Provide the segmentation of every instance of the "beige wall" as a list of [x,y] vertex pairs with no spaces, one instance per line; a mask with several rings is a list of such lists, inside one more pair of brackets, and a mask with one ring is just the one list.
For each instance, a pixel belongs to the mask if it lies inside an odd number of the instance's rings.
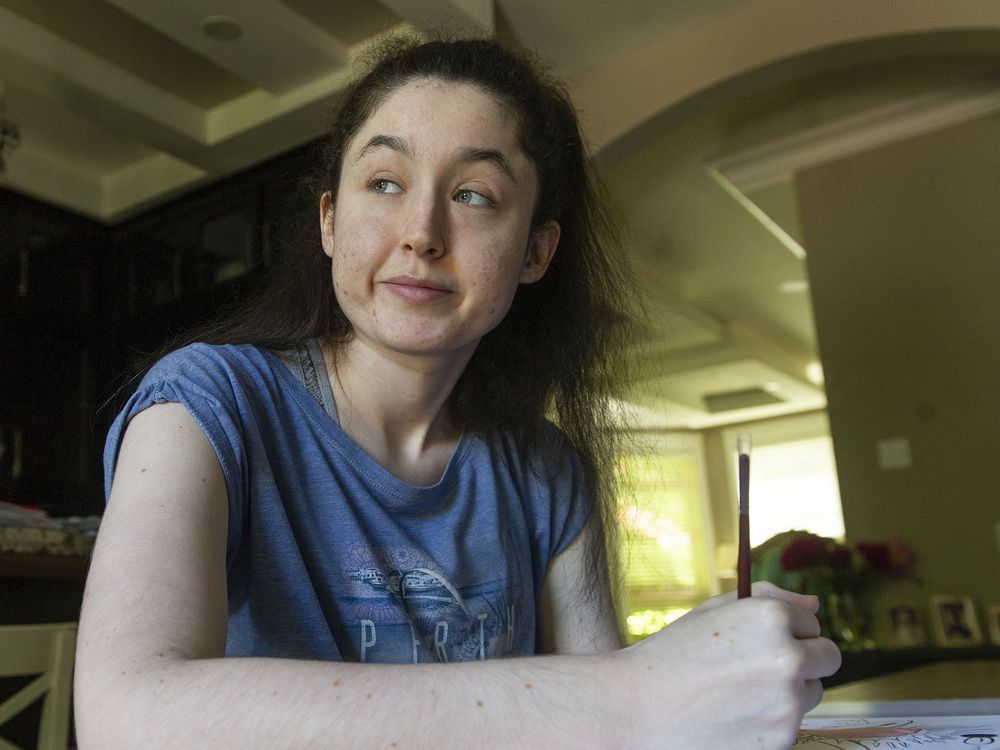
[[[996,526],[1000,520],[1000,208],[1000,116],[992,116],[813,168],[799,175],[797,188],[819,343],[826,376],[831,430],[834,441],[848,541],[880,539],[897,533],[916,547],[925,586],[912,594],[951,593],[974,595],[980,608],[1000,602],[1000,558]],[[912,468],[881,470],[876,459],[876,442],[891,437],[908,437],[912,454]]]

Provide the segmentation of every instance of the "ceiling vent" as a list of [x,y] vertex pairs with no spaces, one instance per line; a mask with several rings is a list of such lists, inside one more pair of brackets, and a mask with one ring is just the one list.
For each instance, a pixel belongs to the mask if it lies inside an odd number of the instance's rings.
[[781,403],[785,401],[770,392],[761,388],[749,388],[740,390],[710,394],[705,394],[703,398],[706,410],[711,413],[715,413]]

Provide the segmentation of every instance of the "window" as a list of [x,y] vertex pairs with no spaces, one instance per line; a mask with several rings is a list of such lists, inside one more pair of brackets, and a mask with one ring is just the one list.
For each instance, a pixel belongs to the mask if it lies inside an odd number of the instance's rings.
[[710,560],[712,534],[708,518],[700,435],[676,434],[646,439],[641,450],[620,459],[619,468],[624,485],[620,514],[625,592],[624,602],[629,640],[634,640],[660,629],[714,592],[714,573]]
[[[745,431],[752,435],[750,493],[751,517],[750,540],[752,546],[759,545],[775,534],[792,529],[807,530],[822,536],[843,539],[845,534],[832,442],[825,414],[811,414],[756,424]],[[735,448],[736,435],[743,430],[732,429],[724,431],[724,441]],[[736,512],[736,485],[734,468],[731,484],[732,506]]]

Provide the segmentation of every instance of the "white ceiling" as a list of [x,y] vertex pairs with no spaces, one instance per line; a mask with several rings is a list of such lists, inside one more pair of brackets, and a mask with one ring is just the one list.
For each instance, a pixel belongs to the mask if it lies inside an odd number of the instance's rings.
[[[325,0],[0,0],[0,114],[19,125],[21,145],[5,154],[7,168],[0,185],[105,222],[114,222],[319,137],[365,43],[378,33],[446,26],[468,33],[506,38],[539,52],[568,83],[603,174],[629,229],[631,257],[640,273],[651,320],[629,408],[649,426],[700,428],[824,407],[824,392],[805,373],[818,359],[804,259],[809,250],[798,223],[793,186],[796,170],[1000,108],[1000,5],[993,0],[950,0],[946,3],[888,0],[674,0],[354,0],[348,3]],[[776,404],[711,412],[704,396],[747,389],[774,396]],[[205,34],[205,25],[221,16],[239,23],[240,37],[223,41]]]

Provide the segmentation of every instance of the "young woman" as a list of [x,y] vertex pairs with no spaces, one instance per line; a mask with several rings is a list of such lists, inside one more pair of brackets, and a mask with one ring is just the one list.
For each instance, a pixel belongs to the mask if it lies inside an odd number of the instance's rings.
[[822,693],[818,680],[840,664],[835,646],[818,636],[814,599],[762,587],[751,600],[714,599],[654,637],[622,650],[611,604],[604,539],[610,502],[612,445],[606,406],[620,358],[608,356],[625,313],[624,260],[609,252],[573,109],[560,91],[523,60],[488,41],[390,45],[349,95],[332,129],[318,208],[320,248],[305,242],[255,307],[163,358],[147,374],[111,429],[106,454],[110,496],[81,615],[76,691],[78,737],[82,748],[183,747],[713,747],[735,744],[782,748]]

